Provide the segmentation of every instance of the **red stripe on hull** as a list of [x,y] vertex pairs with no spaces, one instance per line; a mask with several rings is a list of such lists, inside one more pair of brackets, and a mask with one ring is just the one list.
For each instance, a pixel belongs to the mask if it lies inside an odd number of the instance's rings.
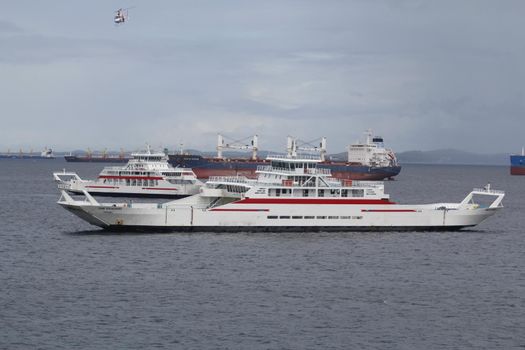
[[148,190],[165,190],[178,191],[178,189],[174,188],[143,188],[141,189]]
[[404,212],[416,212],[416,210],[408,209],[393,209],[391,210],[387,209],[362,209],[361,212],[391,212],[395,213]]
[[117,189],[120,187],[112,186],[100,186],[90,185],[88,186],[84,186],[87,188],[102,188],[113,189]]
[[511,167],[510,171],[511,175],[525,175],[525,167],[517,167],[513,166],[515,167]]
[[219,209],[212,209],[209,211],[214,211],[231,212],[267,212],[270,210],[268,209],[223,209],[217,208]]
[[235,202],[235,204],[336,204],[334,205],[343,204],[364,204],[381,205],[385,205],[396,204],[387,200],[375,199],[337,199],[315,198],[245,198],[245,199]]
[[156,177],[138,176],[114,176],[106,175],[102,175],[98,177],[102,179],[137,179],[156,180],[161,180],[164,178],[162,177]]

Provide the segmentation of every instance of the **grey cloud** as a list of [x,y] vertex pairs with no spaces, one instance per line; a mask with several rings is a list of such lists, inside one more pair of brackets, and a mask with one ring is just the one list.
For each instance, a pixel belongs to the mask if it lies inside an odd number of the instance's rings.
[[[521,17],[525,4],[517,1],[499,2],[486,1],[438,2],[416,1],[282,1],[250,2],[233,0],[220,2],[201,1],[182,3],[161,0],[154,6],[141,4],[134,9],[129,23],[117,28],[112,25],[110,4],[95,1],[80,18],[71,21],[67,11],[39,9],[17,18],[21,10],[12,5],[12,16],[0,24],[0,73],[4,78],[0,84],[0,102],[6,113],[26,123],[13,123],[0,134],[0,147],[17,147],[18,138],[10,136],[39,127],[27,141],[50,145],[49,139],[57,140],[57,147],[133,147],[146,141],[174,145],[184,138],[189,147],[214,148],[215,132],[222,131],[243,136],[258,132],[264,148],[281,148],[287,134],[293,133],[305,140],[328,135],[330,149],[337,153],[369,127],[382,134],[390,145],[401,150],[452,147],[490,152],[508,151],[521,146],[514,144],[525,132],[521,118],[524,113],[523,69],[525,29]],[[72,118],[82,124],[85,132],[80,135],[70,135],[66,126]],[[483,140],[494,138],[494,134],[503,135],[494,146]],[[20,30],[8,30],[9,25]]]
[[11,22],[0,19],[0,35],[13,34],[18,34],[23,32],[22,28]]

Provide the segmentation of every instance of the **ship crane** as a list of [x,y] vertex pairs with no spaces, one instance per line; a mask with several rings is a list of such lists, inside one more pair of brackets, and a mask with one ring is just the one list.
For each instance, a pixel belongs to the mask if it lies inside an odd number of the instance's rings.
[[[297,156],[297,151],[314,152],[319,153],[321,161],[325,161],[327,151],[326,144],[326,137],[322,137],[322,138],[307,142],[305,142],[291,136],[287,136],[287,152],[289,157],[296,158]],[[314,145],[313,143],[319,141],[320,139],[319,146]],[[299,141],[301,144],[299,147]]]
[[241,140],[233,140],[229,143],[225,143],[225,138],[222,134],[218,134],[217,150],[217,159],[223,159],[223,150],[227,149],[246,150],[252,150],[252,155],[251,160],[257,160],[258,142],[258,135],[254,135],[252,139],[250,144],[243,144],[243,142],[250,138],[246,138]]

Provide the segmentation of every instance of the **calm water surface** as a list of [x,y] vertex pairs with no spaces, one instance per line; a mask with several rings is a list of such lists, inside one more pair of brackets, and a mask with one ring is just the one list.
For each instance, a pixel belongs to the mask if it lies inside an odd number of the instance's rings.
[[59,197],[50,173],[65,167],[89,178],[98,174],[103,164],[67,164],[63,161],[0,160],[0,349],[142,349],[146,348],[215,349],[498,349],[525,348],[525,177],[509,176],[507,167],[459,166],[405,166],[397,180],[385,184],[394,201],[409,203],[459,201],[473,188],[490,182],[494,188],[506,190],[505,209],[476,228],[460,232],[252,234],[206,233],[180,234],[107,234],[83,222],[55,204]]

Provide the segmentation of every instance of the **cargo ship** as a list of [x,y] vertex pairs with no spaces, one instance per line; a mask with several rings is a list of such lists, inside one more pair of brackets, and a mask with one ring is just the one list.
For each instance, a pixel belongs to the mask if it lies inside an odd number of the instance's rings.
[[0,154],[0,159],[55,159],[52,149],[48,149],[47,146],[40,154],[36,153],[33,153],[31,150],[29,153],[25,153],[21,150],[17,153],[12,153],[9,151],[6,153]]
[[[392,179],[402,171],[393,151],[384,147],[383,138],[379,136],[372,136],[371,130],[367,130],[365,142],[357,142],[349,146],[346,161],[327,159],[326,154],[326,138],[322,138],[319,146],[310,147],[298,146],[298,140],[289,136],[287,142],[287,155],[295,158],[300,151],[317,153],[320,160],[319,168],[330,170],[333,177],[341,179],[362,180],[377,180]],[[245,176],[249,178],[254,178],[257,167],[263,165],[268,165],[268,160],[257,158],[258,144],[258,136],[254,136],[250,145],[226,144],[222,135],[218,134],[217,157],[208,157],[192,154],[185,154],[181,150],[180,154],[169,154],[169,162],[174,166],[192,168],[199,179],[206,179],[212,176]],[[251,158],[227,158],[223,156],[224,149],[239,149],[252,151]]]
[[133,157],[126,156],[123,151],[117,155],[108,155],[105,150],[101,155],[95,155],[89,150],[83,155],[65,155],[64,157],[67,162],[85,162],[108,163],[127,163]]
[[511,166],[510,171],[511,175],[525,175],[525,146],[522,150],[521,155],[511,155],[510,158]]

